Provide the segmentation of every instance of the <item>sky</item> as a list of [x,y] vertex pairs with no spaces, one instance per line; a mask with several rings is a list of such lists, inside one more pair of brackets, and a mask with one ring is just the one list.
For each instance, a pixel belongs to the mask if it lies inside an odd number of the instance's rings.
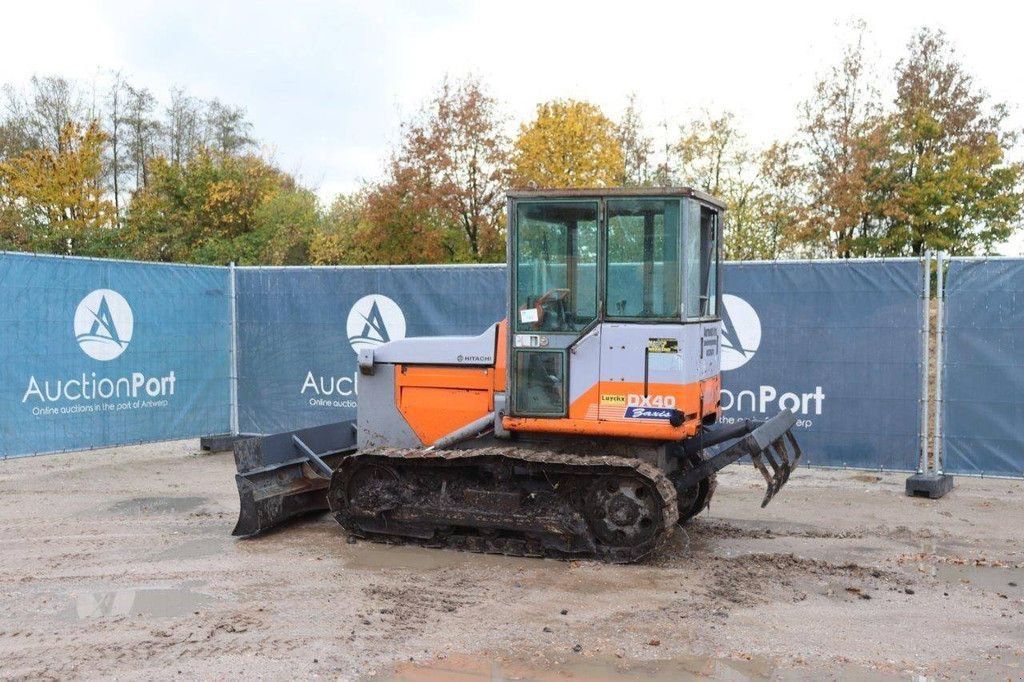
[[[397,142],[400,122],[414,113],[445,76],[478,75],[509,115],[510,132],[533,115],[537,103],[557,98],[586,99],[616,118],[633,92],[652,133],[663,120],[672,128],[703,113],[733,112],[752,144],[763,145],[791,135],[798,126],[797,109],[819,78],[838,60],[852,20],[864,19],[869,29],[868,47],[883,85],[917,27],[943,28],[975,81],[996,100],[1010,104],[1014,128],[1024,128],[1024,82],[1018,48],[1023,11],[1010,2],[740,2],[572,2],[521,0],[502,3],[464,0],[239,2],[210,0],[104,2],[95,0],[60,3],[35,0],[5,4],[0,11],[0,83],[25,84],[32,75],[60,75],[101,86],[114,70],[166,100],[170,87],[182,87],[194,96],[243,106],[266,153],[327,200],[381,176],[388,149]],[[1024,251],[1024,237],[1003,250],[1016,256]]]

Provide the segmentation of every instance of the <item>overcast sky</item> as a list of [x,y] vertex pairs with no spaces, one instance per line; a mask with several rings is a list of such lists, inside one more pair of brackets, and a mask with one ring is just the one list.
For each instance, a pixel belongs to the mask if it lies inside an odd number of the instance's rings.
[[325,199],[378,177],[401,120],[415,110],[445,75],[478,74],[514,120],[527,120],[539,101],[570,97],[596,102],[612,117],[620,115],[629,93],[635,93],[649,124],[683,122],[702,111],[733,111],[753,143],[767,143],[795,130],[797,104],[809,95],[814,80],[837,60],[851,19],[864,18],[871,32],[869,46],[884,82],[915,28],[925,25],[945,29],[975,80],[995,99],[1011,104],[1014,126],[1024,127],[1020,9],[1012,2],[724,2],[570,2],[547,1],[293,2],[144,1],[51,3],[35,0],[6,4],[0,12],[0,82],[23,83],[34,74],[57,74],[93,83],[114,69],[163,98],[171,86],[182,86],[192,95],[244,106],[257,136],[284,169],[297,174]]

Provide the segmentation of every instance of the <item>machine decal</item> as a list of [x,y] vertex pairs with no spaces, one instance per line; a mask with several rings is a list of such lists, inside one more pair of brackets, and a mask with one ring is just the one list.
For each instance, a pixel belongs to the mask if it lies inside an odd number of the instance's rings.
[[653,419],[666,420],[670,419],[675,410],[668,408],[652,408],[635,406],[627,407],[625,414],[626,419]]
[[675,396],[669,395],[647,395],[629,394],[627,398],[627,405],[634,407],[675,408],[676,404],[676,400]]
[[625,395],[617,394],[601,394],[601,405],[608,405],[625,406],[627,403],[627,398]]
[[651,353],[676,353],[679,349],[679,341],[674,338],[649,338],[647,345],[647,351]]

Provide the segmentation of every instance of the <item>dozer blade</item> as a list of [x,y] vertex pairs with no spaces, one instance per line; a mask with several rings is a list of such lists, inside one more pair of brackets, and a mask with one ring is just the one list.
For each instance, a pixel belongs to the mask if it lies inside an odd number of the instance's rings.
[[237,485],[240,503],[239,517],[232,534],[238,536],[254,535],[301,515],[328,509],[327,491],[331,474],[343,457],[356,450],[355,421],[353,420],[239,441],[234,446]]
[[[802,452],[791,430],[796,422],[796,415],[788,410],[783,410],[776,416],[764,422],[746,421],[722,429],[716,434],[709,434],[703,443],[695,437],[692,447],[688,442],[680,452],[684,454],[695,447],[706,447],[738,438],[735,443],[674,479],[676,487],[684,490],[747,455],[766,480],[768,488],[760,506],[764,508],[787,482],[793,470],[797,468]],[[792,448],[791,457],[786,440]]]

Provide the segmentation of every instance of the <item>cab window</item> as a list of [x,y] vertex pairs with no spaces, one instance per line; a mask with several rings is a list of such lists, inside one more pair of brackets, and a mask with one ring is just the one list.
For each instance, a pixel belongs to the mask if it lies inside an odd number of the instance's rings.
[[598,202],[536,202],[518,204],[516,218],[516,331],[579,332],[597,317],[597,306]]
[[623,199],[608,201],[607,271],[606,278],[608,290],[606,308],[608,318],[676,319],[680,317],[681,290],[679,278],[679,257],[680,203],[678,199]]

